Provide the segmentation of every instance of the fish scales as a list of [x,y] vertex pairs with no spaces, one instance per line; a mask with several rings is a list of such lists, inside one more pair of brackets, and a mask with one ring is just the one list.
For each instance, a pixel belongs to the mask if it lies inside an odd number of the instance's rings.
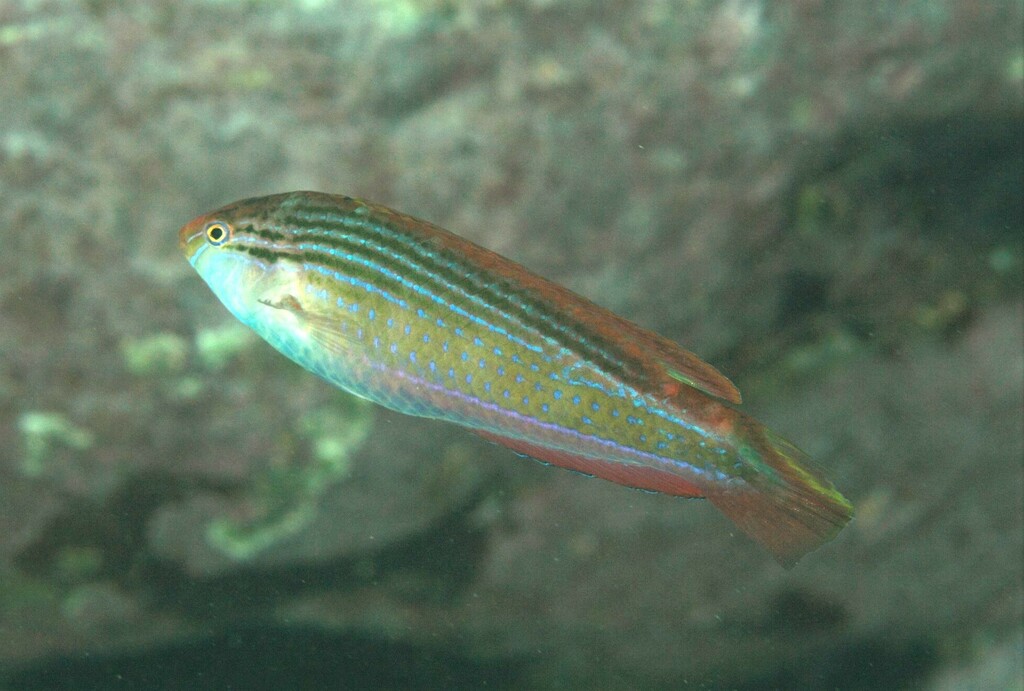
[[191,221],[179,235],[191,263],[231,312],[288,357],[337,386],[396,411],[458,423],[524,454],[631,486],[689,496],[705,496],[786,564],[835,535],[853,514],[850,505],[795,447],[721,400],[739,401],[733,384],[693,354],[533,274],[517,264],[424,221],[357,199],[311,192],[298,192],[241,201]]
[[[592,431],[596,419],[606,431],[616,426],[643,427],[650,409],[622,414],[627,395],[622,386],[612,393],[599,384],[563,376],[564,368],[534,342],[553,342],[560,354],[559,363],[578,352],[600,352],[571,328],[546,329],[537,325],[554,321],[536,303],[526,308],[521,300],[497,300],[489,284],[473,272],[473,267],[439,255],[439,249],[419,242],[384,242],[395,237],[395,231],[384,224],[319,213],[286,219],[288,247],[298,249],[307,267],[318,269],[305,291],[343,310],[342,331],[372,342],[379,378],[370,388],[388,390],[384,382],[398,375],[419,385],[430,382],[444,409],[435,417],[450,417],[449,392],[460,391],[470,406],[488,411],[491,418],[499,411],[519,413],[516,420],[538,422],[567,421],[566,428],[579,434]],[[636,430],[633,449],[649,445],[665,451],[676,435],[662,428],[652,434]],[[389,317],[381,328],[375,316],[387,307],[373,285],[401,298],[399,317]],[[403,412],[425,413],[422,399],[388,400],[388,405]],[[349,276],[357,276],[366,295],[344,298]],[[537,319],[523,318],[525,309],[537,310]],[[517,313],[501,308],[516,303]],[[515,335],[511,329],[527,330],[524,335]],[[474,319],[472,309],[485,316]],[[362,393],[373,399],[374,394],[364,389]],[[658,434],[666,441],[653,441]]]
[[512,328],[519,327],[536,330],[552,340],[567,337],[587,356],[601,359],[604,366],[623,368],[621,360],[597,344],[591,343],[563,319],[545,313],[544,305],[515,292],[515,287],[506,282],[494,283],[494,276],[479,271],[473,266],[427,243],[418,242],[406,232],[397,232],[387,224],[349,215],[339,216],[336,209],[320,207],[306,210],[298,209],[285,221],[295,227],[305,227],[327,246],[346,247],[357,251],[359,246],[373,247],[393,258],[405,269],[434,285],[434,296],[450,290],[472,303],[471,309],[498,310],[502,319],[512,323]]
[[[385,223],[331,213],[321,207],[304,214],[298,206],[277,231],[280,243],[287,238],[287,249],[297,249],[307,268],[318,269],[304,290],[322,301],[333,302],[343,312],[342,331],[373,343],[379,378],[360,392],[373,400],[373,390],[389,390],[385,383],[398,374],[412,381],[433,383],[445,410],[435,417],[450,417],[448,392],[461,390],[470,406],[489,403],[490,418],[499,409],[520,414],[517,419],[541,422],[564,421],[567,428],[579,434],[592,431],[596,420],[603,429],[633,438],[631,448],[666,451],[678,435],[662,428],[648,433],[650,408],[632,410],[623,386],[612,393],[599,383],[563,376],[567,368],[556,364],[551,355],[530,356],[536,349],[518,347],[544,341],[553,342],[560,353],[559,364],[581,352],[601,352],[570,327],[555,329],[539,327],[556,321],[536,303],[524,308],[523,300],[496,300],[490,283],[476,275],[472,266],[439,255],[440,249],[397,233]],[[403,298],[398,307],[403,316],[387,318],[382,329],[376,321],[384,298],[373,287]],[[388,400],[388,406],[404,412],[425,413],[422,399]],[[351,276],[357,277],[365,294],[343,298]],[[438,316],[438,307],[465,319]],[[526,308],[536,310],[538,319],[523,318]],[[518,313],[511,313],[500,305],[517,303]],[[512,329],[527,330],[525,335],[514,336]],[[715,446],[712,453],[725,454],[724,448]],[[485,316],[473,320],[472,309]]]

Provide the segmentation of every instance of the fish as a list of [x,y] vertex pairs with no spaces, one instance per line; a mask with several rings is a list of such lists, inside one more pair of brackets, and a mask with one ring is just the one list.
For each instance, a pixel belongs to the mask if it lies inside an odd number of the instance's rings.
[[706,499],[786,567],[833,538],[853,517],[853,507],[803,451],[736,408],[742,399],[735,385],[714,367],[671,340],[639,326],[504,257],[433,224],[374,203],[342,195],[299,191],[241,200],[193,219],[179,230],[179,244],[190,263],[229,312],[293,362],[343,390],[400,413],[455,423],[527,457],[630,487],[677,496]]

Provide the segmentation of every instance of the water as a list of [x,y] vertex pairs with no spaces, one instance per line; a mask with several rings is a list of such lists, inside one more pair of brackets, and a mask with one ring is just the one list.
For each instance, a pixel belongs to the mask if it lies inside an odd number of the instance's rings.
[[[350,0],[346,2],[0,3],[0,688],[205,688],[1022,688],[1024,581],[1024,303],[1022,299],[1024,52],[1022,2],[900,2],[869,10],[858,4],[719,2],[608,4],[558,0],[480,3]],[[290,364],[236,323],[180,256],[175,232],[186,220],[237,198],[310,188],[365,197],[440,224],[697,351],[731,378],[744,394],[744,407],[815,457],[858,512],[838,538],[785,571],[706,503],[644,493],[532,463],[451,426],[399,416],[348,398]]]

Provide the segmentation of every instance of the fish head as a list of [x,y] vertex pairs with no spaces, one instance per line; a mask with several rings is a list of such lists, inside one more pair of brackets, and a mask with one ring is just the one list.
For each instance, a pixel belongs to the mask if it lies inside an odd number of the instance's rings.
[[265,197],[258,200],[243,200],[193,219],[179,230],[179,245],[189,262],[223,304],[241,321],[262,334],[269,329],[279,330],[286,325],[278,322],[288,319],[289,309],[281,310],[283,304],[299,310],[308,286],[308,280],[297,248],[290,246],[285,233],[278,231],[269,210],[275,207],[271,198]]

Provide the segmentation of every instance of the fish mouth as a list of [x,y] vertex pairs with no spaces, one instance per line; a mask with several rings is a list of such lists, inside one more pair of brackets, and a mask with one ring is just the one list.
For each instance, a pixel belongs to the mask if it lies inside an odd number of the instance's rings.
[[193,262],[200,249],[206,245],[205,231],[205,227],[209,221],[209,215],[203,215],[194,219],[181,228],[178,235],[179,246],[190,262]]

